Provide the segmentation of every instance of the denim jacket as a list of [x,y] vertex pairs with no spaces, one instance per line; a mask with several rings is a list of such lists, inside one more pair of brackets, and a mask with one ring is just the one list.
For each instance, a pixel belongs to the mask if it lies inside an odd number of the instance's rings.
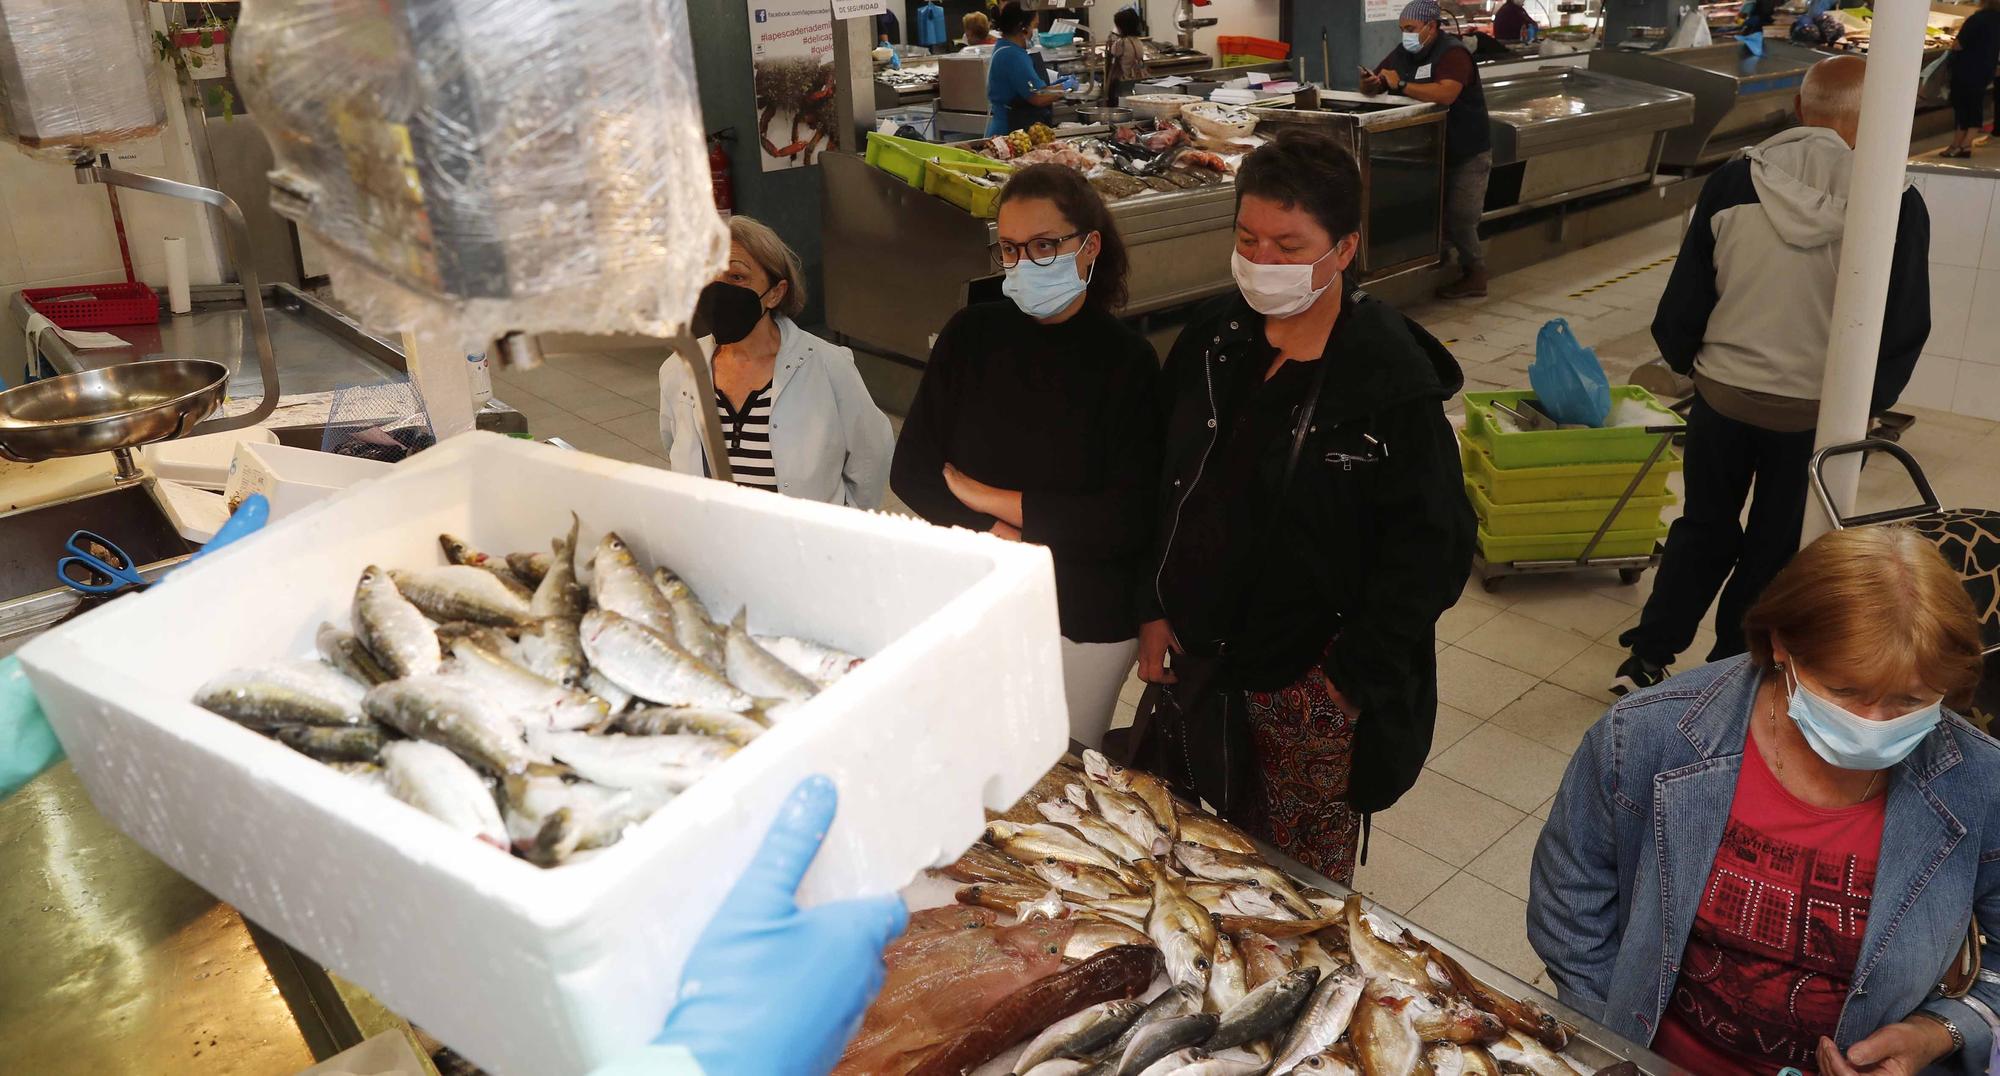
[[[1749,657],[1739,657],[1687,672],[1620,702],[1593,726],[1572,758],[1534,854],[1527,925],[1531,943],[1546,964],[1562,1001],[1637,1043],[1650,1043],[1667,1008],[1733,800],[1759,676]],[[1993,1032],[1970,1005],[1939,996],[1937,984],[1959,949],[1974,911],[1989,939],[1974,996],[1991,1007],[2000,1001],[2000,901],[2000,745],[1947,710],[1945,718],[1891,774],[1881,851],[1863,944],[1834,1038],[1843,1049],[1920,1008],[1949,1018],[1965,1036],[1966,1049],[1926,1073],[1985,1073]]]

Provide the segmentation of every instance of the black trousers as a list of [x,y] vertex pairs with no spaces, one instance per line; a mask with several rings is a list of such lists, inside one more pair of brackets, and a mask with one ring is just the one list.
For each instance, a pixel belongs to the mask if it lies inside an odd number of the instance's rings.
[[[1715,622],[1716,643],[1707,660],[1714,661],[1745,652],[1742,618],[1764,588],[1797,550],[1805,511],[1813,432],[1779,433],[1728,418],[1715,411],[1697,394],[1688,419],[1685,443],[1683,515],[1671,525],[1661,565],[1639,624],[1621,635],[1620,644],[1647,660],[1666,667],[1692,643],[1702,616],[1721,591]],[[1746,525],[1740,520],[1754,483],[1755,491]]]

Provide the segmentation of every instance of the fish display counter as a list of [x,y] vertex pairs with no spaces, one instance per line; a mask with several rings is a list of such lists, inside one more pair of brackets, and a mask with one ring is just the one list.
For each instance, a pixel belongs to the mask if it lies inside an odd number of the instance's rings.
[[1670,133],[1694,122],[1695,96],[1682,91],[1582,69],[1550,68],[1498,78],[1484,83],[1493,155],[1485,220],[1583,196],[1651,182]]
[[1692,121],[1668,133],[1661,155],[1662,164],[1689,168],[1716,163],[1794,123],[1793,100],[1803,82],[1806,70],[1823,57],[1814,50],[1782,41],[1766,40],[1761,56],[1751,54],[1741,43],[1732,40],[1708,46],[1640,51],[1618,47],[1594,51],[1589,70],[1692,94],[1695,103]]

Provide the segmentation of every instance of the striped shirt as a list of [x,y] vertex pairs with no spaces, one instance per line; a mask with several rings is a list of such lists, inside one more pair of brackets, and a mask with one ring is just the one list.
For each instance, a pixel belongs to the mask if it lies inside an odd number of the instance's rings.
[[741,409],[733,407],[728,398],[719,388],[716,392],[716,403],[729,463],[736,485],[774,492],[778,491],[769,434],[771,405],[768,384],[747,396]]

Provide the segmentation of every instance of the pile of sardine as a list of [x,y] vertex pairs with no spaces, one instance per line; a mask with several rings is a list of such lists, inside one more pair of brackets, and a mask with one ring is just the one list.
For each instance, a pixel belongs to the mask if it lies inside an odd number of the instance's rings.
[[806,700],[853,668],[861,659],[803,639],[750,635],[742,612],[729,624],[717,623],[687,583],[665,566],[646,573],[619,535],[608,532],[587,557],[579,555],[575,516],[567,536],[553,539],[550,552],[489,556],[450,534],[439,536],[447,564],[406,570],[365,569],[353,595],[351,632],[326,623],[317,632],[318,659],[286,660],[231,670],[203,685],[194,702],[357,777],[464,832],[548,867],[608,846]]
[[[889,985],[872,1008],[839,1071],[953,1076],[976,1070],[1025,1040],[1012,1072],[1026,1076],[1249,1076],[1298,1074],[1574,1076],[1586,1072],[1562,1054],[1568,1032],[1549,1012],[1491,990],[1430,944],[1365,913],[1357,897],[1343,900],[1295,882],[1263,860],[1254,844],[1224,821],[1180,804],[1159,779],[1085,751],[1083,773],[1063,768],[1062,793],[1033,803],[1039,823],[993,820],[982,842],[940,873],[959,882],[957,919],[920,918],[889,952]],[[994,993],[993,979],[1011,973],[1019,985],[964,1026],[912,1013],[941,1004],[937,994]],[[922,967],[923,955],[951,945],[987,967],[954,974]],[[1165,970],[1166,988],[1144,1004],[1156,968]]]

